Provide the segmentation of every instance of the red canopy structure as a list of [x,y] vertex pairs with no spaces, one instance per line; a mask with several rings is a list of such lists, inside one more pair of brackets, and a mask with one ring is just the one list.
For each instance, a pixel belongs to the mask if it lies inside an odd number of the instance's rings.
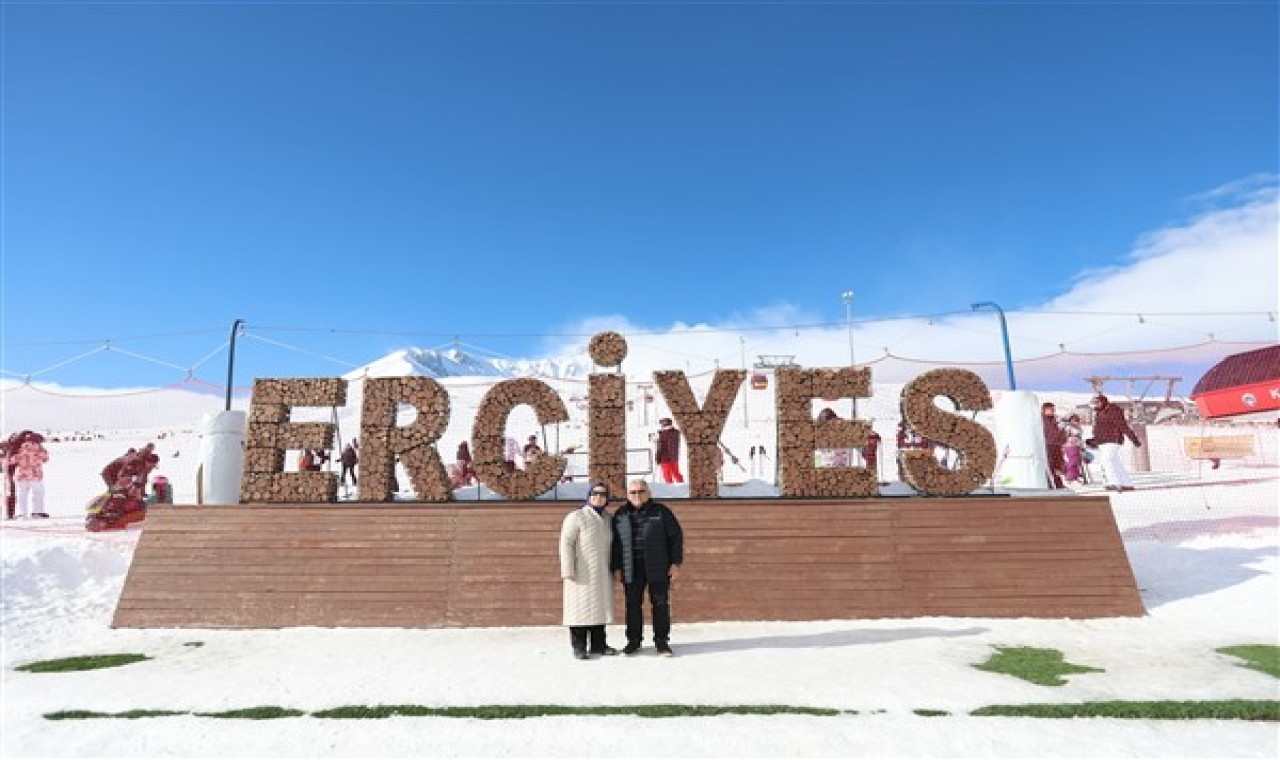
[[1270,347],[1228,356],[1208,371],[1194,387],[1191,396],[1204,418],[1221,417],[1280,409],[1280,343]]

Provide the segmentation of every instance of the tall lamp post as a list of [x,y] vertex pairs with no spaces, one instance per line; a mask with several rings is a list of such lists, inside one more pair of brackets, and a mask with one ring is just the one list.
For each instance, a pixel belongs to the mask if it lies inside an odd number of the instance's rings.
[[230,335],[230,345],[228,361],[227,379],[227,383],[225,399],[225,410],[230,411],[231,407],[235,353],[236,339],[245,321],[241,319],[236,319],[233,324]]
[[[842,292],[841,296],[846,308],[846,323],[850,358],[849,363],[851,368],[855,367],[854,343],[853,339],[852,318],[852,307],[854,295],[853,291],[849,290]],[[857,397],[852,398],[852,418],[856,419],[858,414],[857,407]]]
[[975,311],[985,308],[990,308],[997,312],[1000,324],[1009,387],[1011,391],[1016,390],[1016,383],[1011,355],[1006,319],[1002,308],[994,302],[971,303],[971,308]]

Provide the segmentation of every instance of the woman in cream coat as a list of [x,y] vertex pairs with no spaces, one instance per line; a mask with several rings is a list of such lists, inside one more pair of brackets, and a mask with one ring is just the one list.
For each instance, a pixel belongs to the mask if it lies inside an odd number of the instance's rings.
[[606,644],[605,625],[613,622],[614,598],[610,563],[612,543],[612,516],[607,510],[609,494],[606,483],[593,483],[589,489],[587,503],[564,517],[559,542],[561,573],[563,581],[563,623],[570,628],[571,643],[575,659],[586,660],[592,655],[615,655],[618,651]]

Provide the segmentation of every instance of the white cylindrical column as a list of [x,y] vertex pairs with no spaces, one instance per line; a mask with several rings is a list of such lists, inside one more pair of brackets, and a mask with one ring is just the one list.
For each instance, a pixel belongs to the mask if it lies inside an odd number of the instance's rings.
[[200,459],[202,504],[239,504],[240,483],[243,470],[244,443],[247,417],[245,411],[223,411],[212,413],[207,413],[202,417]]
[[1049,477],[1040,404],[1035,394],[1029,391],[1009,391],[1002,394],[995,406],[995,436],[997,447],[997,470],[993,479],[998,487],[1042,489],[1049,488]]

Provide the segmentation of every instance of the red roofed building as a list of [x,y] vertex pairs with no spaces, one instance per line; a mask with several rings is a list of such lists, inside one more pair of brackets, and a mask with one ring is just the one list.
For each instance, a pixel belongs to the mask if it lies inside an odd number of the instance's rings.
[[1228,356],[1208,371],[1194,387],[1191,396],[1205,419],[1280,409],[1280,343],[1270,347]]

